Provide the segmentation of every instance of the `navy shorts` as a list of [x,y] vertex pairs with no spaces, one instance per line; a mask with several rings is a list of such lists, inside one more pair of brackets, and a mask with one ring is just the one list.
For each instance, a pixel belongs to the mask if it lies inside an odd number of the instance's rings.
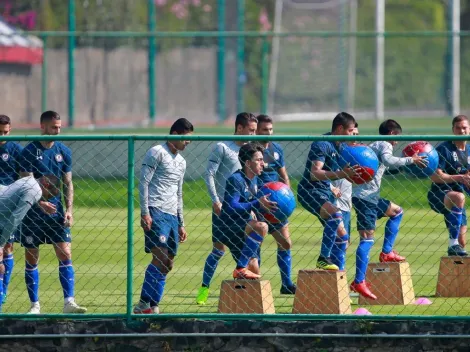
[[223,223],[220,219],[218,215],[217,216],[213,210],[212,215],[212,242],[214,243],[218,242],[222,243],[222,240],[224,239],[223,226],[224,228]]
[[145,251],[149,254],[154,247],[167,248],[169,255],[176,256],[179,242],[179,236],[178,231],[179,225],[177,216],[165,213],[154,207],[149,207],[149,210],[152,221],[151,229],[149,231],[145,231]]
[[[429,191],[428,194],[428,204],[430,205],[431,209],[437,213],[445,215],[449,213],[449,210],[445,207],[444,200],[445,197],[447,192],[441,191],[440,190],[435,192]],[[462,215],[462,221],[461,225],[466,227],[467,223],[466,209],[464,207]],[[446,219],[445,221],[447,228],[449,228],[449,224]]]
[[343,222],[345,228],[348,235],[350,236],[351,234],[351,212],[341,210]]
[[384,216],[389,207],[391,203],[388,199],[380,198],[377,204],[359,198],[353,197],[352,200],[353,205],[356,212],[357,220],[357,227],[358,231],[369,230],[376,230],[376,221]]
[[37,248],[43,244],[70,243],[72,240],[70,228],[63,225],[63,217],[59,217],[55,218],[50,218],[46,220],[36,219],[35,220],[26,218],[21,227],[21,245],[26,248]]
[[276,231],[278,231],[289,224],[288,220],[283,221],[278,223],[271,223],[267,220],[265,219],[261,213],[258,213],[256,214],[258,221],[265,222],[268,224],[268,233],[271,234]]
[[331,191],[326,189],[311,189],[307,190],[299,188],[298,195],[298,200],[301,205],[308,211],[314,215],[324,224],[325,220],[321,218],[320,213],[321,208],[326,202],[330,202],[332,204],[336,204],[336,199],[334,195]]
[[10,236],[7,242],[8,243],[12,244],[16,242],[16,243],[20,243],[21,241],[21,223],[16,230]]
[[241,227],[237,224],[225,225],[225,224],[218,227],[218,238],[221,243],[228,247],[234,260],[237,261],[240,256],[245,243],[246,235],[245,226]]

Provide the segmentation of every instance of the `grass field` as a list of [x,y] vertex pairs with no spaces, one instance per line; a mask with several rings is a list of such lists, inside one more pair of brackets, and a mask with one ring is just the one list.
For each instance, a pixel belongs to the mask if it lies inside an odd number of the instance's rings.
[[[74,264],[76,272],[77,301],[89,308],[89,313],[121,313],[125,311],[126,289],[127,218],[125,181],[95,184],[88,180],[75,180],[77,202],[73,232],[74,244]],[[429,306],[376,306],[369,308],[374,314],[411,315],[470,315],[470,301],[466,299],[446,299],[433,297],[435,290],[440,257],[445,254],[447,239],[446,231],[441,217],[433,213],[426,205],[426,194],[428,183],[417,180],[389,177],[385,183],[382,195],[402,205],[405,210],[405,217],[396,248],[408,258],[411,265],[416,296],[431,297],[433,304]],[[226,255],[219,265],[208,305],[201,307],[195,306],[194,301],[200,282],[205,259],[211,248],[210,202],[202,182],[190,182],[185,185],[186,222],[190,240],[181,246],[174,271],[170,274],[161,308],[166,313],[216,312],[221,280],[230,278],[234,265],[230,255]],[[291,218],[294,277],[299,269],[313,268],[319,250],[322,230],[318,221],[299,207]],[[40,298],[44,313],[61,312],[62,294],[58,279],[57,262],[50,246],[43,246],[40,264],[41,283]],[[262,257],[262,270],[264,278],[271,280],[275,296],[276,311],[280,313],[290,313],[292,308],[292,298],[279,295],[280,280],[276,259],[276,245],[271,237],[263,244]],[[5,312],[25,312],[29,306],[23,277],[24,259],[21,248],[17,246],[15,269],[7,303],[4,307]],[[150,258],[143,251],[143,234],[138,225],[139,212],[135,211],[134,271],[133,282],[134,302],[138,300],[144,272]],[[352,235],[353,242],[348,254],[348,280],[352,279],[354,271],[354,252],[358,242],[358,234],[354,229]],[[381,221],[371,259],[376,261],[382,243],[383,225]]]

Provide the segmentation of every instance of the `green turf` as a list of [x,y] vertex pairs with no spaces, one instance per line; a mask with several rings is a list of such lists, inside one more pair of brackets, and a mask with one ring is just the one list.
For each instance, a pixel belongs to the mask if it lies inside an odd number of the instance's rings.
[[[74,244],[73,254],[76,273],[77,301],[89,308],[90,313],[121,313],[125,311],[126,287],[127,220],[125,183],[116,181],[105,186],[101,182],[98,187],[84,187],[88,180],[76,180],[77,202],[73,232]],[[470,315],[470,301],[466,299],[447,299],[434,297],[439,261],[440,257],[445,254],[447,243],[447,234],[441,217],[430,211],[426,203],[426,184],[420,180],[408,181],[389,177],[384,184],[383,195],[402,205],[405,210],[404,221],[396,248],[409,259],[411,266],[416,296],[428,296],[434,303],[429,306],[380,306],[368,307],[374,314],[453,315]],[[174,270],[169,276],[165,296],[161,304],[162,311],[168,313],[217,312],[218,296],[221,280],[229,278],[235,265],[229,254],[219,264],[208,305],[201,307],[193,305],[200,281],[205,259],[211,248],[210,211],[210,202],[202,182],[185,184],[186,222],[190,240],[181,246]],[[294,274],[300,269],[313,268],[319,250],[322,230],[318,221],[299,207],[291,218],[291,228],[293,243],[293,258]],[[40,298],[44,313],[60,312],[62,305],[62,294],[58,278],[57,263],[51,246],[42,246],[40,269],[41,276]],[[263,244],[263,277],[270,280],[274,291],[277,313],[290,313],[292,308],[292,297],[278,295],[280,283],[279,272],[276,263],[276,246],[271,237]],[[24,257],[21,249],[17,245],[16,264],[7,303],[4,307],[5,312],[26,312],[29,306],[23,277]],[[138,298],[145,270],[150,258],[143,251],[143,234],[138,225],[139,211],[135,210],[134,288],[134,303]],[[354,251],[357,245],[357,232],[353,230],[351,247],[348,253],[348,280],[353,279]],[[371,255],[372,260],[376,260],[382,243],[383,225],[381,220],[376,244]]]

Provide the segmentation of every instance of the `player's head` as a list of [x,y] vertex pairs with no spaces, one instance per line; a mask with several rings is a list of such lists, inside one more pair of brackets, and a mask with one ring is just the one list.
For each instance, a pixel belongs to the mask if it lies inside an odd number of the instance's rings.
[[57,176],[53,175],[44,175],[37,180],[42,190],[42,194],[43,198],[47,199],[55,197],[60,194],[60,187],[61,183],[59,178]]
[[469,120],[467,116],[463,115],[459,115],[455,117],[454,117],[452,121],[452,130],[455,135],[469,135],[470,133],[470,129]]
[[[356,121],[352,135],[359,135],[358,123]],[[354,145],[358,144],[358,141],[352,141],[346,144],[352,145]]]
[[56,135],[60,134],[61,126],[61,119],[60,115],[56,112],[52,111],[46,111],[41,114],[40,120],[41,132],[42,135]]
[[[194,132],[194,128],[191,122],[184,118],[180,118],[174,122],[170,129],[170,134],[185,135],[190,135]],[[180,140],[178,141],[171,141],[170,144],[173,145],[176,150],[180,151],[184,150],[186,146],[191,142],[187,140]]]
[[357,124],[355,119],[351,114],[344,112],[340,112],[342,113],[337,114],[333,120],[331,133],[334,135],[353,135],[356,124]]
[[258,122],[257,125],[256,135],[272,135],[273,133],[273,120],[270,116],[262,114],[256,117]]
[[[401,135],[402,133],[402,128],[398,122],[394,120],[390,119],[388,119],[380,124],[379,129],[379,134],[382,135]],[[395,141],[390,141],[391,145],[395,145],[398,143]]]
[[[5,115],[0,115],[0,135],[5,136],[9,135],[11,130],[11,121],[9,117]],[[2,145],[6,143],[6,141],[0,141],[0,145]]]
[[243,113],[239,113],[236,117],[235,124],[235,134],[238,135],[253,135],[256,133],[257,125],[257,119],[255,115],[251,113],[245,112],[241,112]]
[[250,171],[256,175],[260,175],[262,172],[264,167],[263,154],[264,149],[259,143],[253,142],[244,144],[239,151],[239,160],[245,173],[248,171]]

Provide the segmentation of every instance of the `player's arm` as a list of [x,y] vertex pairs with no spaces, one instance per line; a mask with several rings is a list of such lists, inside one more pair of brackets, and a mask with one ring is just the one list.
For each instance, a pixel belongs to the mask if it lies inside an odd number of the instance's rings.
[[207,188],[213,204],[213,208],[217,215],[220,215],[222,205],[216,191],[215,176],[219,168],[224,156],[224,150],[223,146],[218,142],[214,147],[209,157],[205,173],[204,174],[204,180],[206,184]]
[[310,171],[310,177],[312,181],[325,181],[329,180],[331,181],[345,178],[354,175],[354,168],[346,168],[342,170],[338,171],[334,171],[324,170],[323,169],[328,151],[324,147],[322,144],[314,143],[316,144],[312,144],[308,157],[312,161],[312,165]]
[[256,210],[265,209],[270,210],[275,208],[276,203],[269,201],[268,196],[263,196],[258,199],[248,202],[241,202],[241,190],[244,189],[244,185],[234,177],[230,177],[227,182],[226,190],[224,198],[224,201],[226,201],[228,208],[226,210],[228,214],[233,214],[243,212],[248,212]]
[[156,151],[153,149],[149,149],[144,158],[142,165],[140,177],[139,182],[139,195],[141,210],[141,225],[144,231],[149,231],[151,227],[152,221],[149,210],[148,205],[149,194],[148,191],[149,184],[161,160],[161,151]]
[[72,173],[71,171],[64,173],[62,178],[65,206],[64,223],[65,227],[71,227],[73,224],[73,210],[74,192],[74,188],[72,180]]
[[393,146],[389,143],[383,143],[383,148],[380,153],[380,158],[383,164],[388,168],[397,168],[413,164],[417,165],[419,167],[423,168],[427,166],[427,157],[423,156],[415,155],[411,157],[397,157],[393,155]]
[[178,224],[179,242],[182,243],[186,241],[187,239],[187,233],[185,229],[183,213],[183,187],[184,177],[186,166],[184,166],[184,169],[180,180],[178,185],[177,196],[177,212]]
[[280,147],[279,152],[279,160],[278,162],[281,167],[278,169],[278,173],[280,181],[290,187],[290,181],[285,164],[284,158],[284,154],[282,149]]
[[437,184],[460,183],[470,186],[470,177],[468,174],[450,175],[443,171],[447,169],[448,164],[447,160],[451,160],[452,156],[445,148],[438,146],[436,149],[440,157],[439,158],[438,168],[434,174],[430,176],[431,181]]

